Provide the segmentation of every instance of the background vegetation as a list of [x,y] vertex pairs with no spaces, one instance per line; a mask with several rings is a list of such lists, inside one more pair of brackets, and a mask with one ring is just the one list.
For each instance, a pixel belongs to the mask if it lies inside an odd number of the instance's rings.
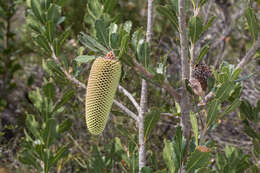
[[[107,172],[180,173],[184,172],[211,173],[241,173],[245,172],[260,173],[260,100],[260,67],[260,38],[259,34],[260,0],[138,0],[0,0],[0,172],[53,172],[66,173],[87,172],[96,173]],[[92,62],[95,58],[106,55],[108,51],[113,51],[123,64],[123,72],[106,128],[101,136],[93,136],[87,130],[84,114],[87,81]]]

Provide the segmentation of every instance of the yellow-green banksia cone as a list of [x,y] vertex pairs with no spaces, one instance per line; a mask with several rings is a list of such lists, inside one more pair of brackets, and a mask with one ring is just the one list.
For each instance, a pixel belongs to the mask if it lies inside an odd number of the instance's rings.
[[112,52],[109,52],[104,58],[102,57],[97,58],[94,62],[91,69],[90,74],[88,81],[86,99],[86,121],[88,129],[92,134],[96,135],[100,134],[104,130],[111,108],[117,87],[119,83],[121,72],[121,63],[117,60],[115,58]]

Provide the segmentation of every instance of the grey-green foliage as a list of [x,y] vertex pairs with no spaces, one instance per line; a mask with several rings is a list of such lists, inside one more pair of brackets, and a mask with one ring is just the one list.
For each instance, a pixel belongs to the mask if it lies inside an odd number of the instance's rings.
[[250,156],[248,155],[243,153],[241,149],[238,149],[230,146],[226,146],[225,151],[225,153],[220,153],[222,152],[217,153],[216,158],[216,169],[218,173],[230,173],[243,172],[252,165],[251,161],[250,160]]
[[[218,72],[214,72],[215,83],[213,88],[211,90],[215,95],[214,99],[212,100],[208,103],[207,122],[207,127],[209,127],[215,124],[218,119],[220,119],[226,114],[233,111],[234,109],[238,107],[240,103],[239,99],[241,92],[240,83],[238,82],[241,69],[235,69],[234,65],[229,64],[225,62],[220,66],[220,67]],[[224,102],[228,102],[231,104],[230,105],[223,107],[220,105]]]
[[30,93],[30,100],[33,102],[35,111],[33,112],[28,112],[26,117],[25,124],[26,128],[24,131],[25,135],[24,139],[22,143],[23,148],[20,154],[19,159],[22,163],[32,166],[39,171],[44,171],[42,172],[48,173],[52,168],[56,166],[57,162],[62,159],[67,157],[68,153],[69,144],[61,145],[58,143],[58,139],[62,137],[66,131],[70,130],[72,123],[70,119],[66,119],[60,122],[56,119],[56,115],[61,114],[64,110],[63,106],[68,100],[66,93],[59,101],[53,102],[57,99],[54,98],[55,92],[53,83],[46,83],[43,87],[43,93],[40,92],[39,87],[37,90]]

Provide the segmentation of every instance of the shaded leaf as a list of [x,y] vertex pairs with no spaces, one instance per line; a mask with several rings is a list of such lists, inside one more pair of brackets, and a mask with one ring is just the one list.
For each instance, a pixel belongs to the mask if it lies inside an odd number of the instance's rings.
[[252,8],[247,8],[245,11],[245,15],[249,26],[249,30],[251,34],[255,41],[258,37],[258,32],[259,28],[257,19],[256,18],[255,14]]
[[153,172],[152,168],[146,166],[141,169],[141,173],[152,173]]
[[189,173],[195,171],[196,169],[204,167],[208,165],[210,161],[211,155],[209,152],[200,152],[199,150],[195,150],[190,156],[188,160],[186,165],[186,169],[187,173]]
[[209,106],[207,116],[207,123],[206,121],[207,127],[208,127],[212,125],[216,120],[217,118],[218,108],[220,104],[215,98],[214,100],[212,100],[209,104]]
[[173,159],[175,167],[175,172],[180,170],[179,169],[181,168],[185,157],[187,145],[186,140],[183,135],[182,132],[181,127],[177,127],[175,134],[175,135],[174,139],[172,143],[173,143]]
[[58,131],[57,129],[58,133],[63,133],[69,130],[70,130],[70,129],[72,125],[72,120],[68,118],[69,119],[64,120],[61,124],[58,125]]
[[144,136],[145,140],[147,140],[152,130],[153,130],[157,123],[160,119],[160,112],[158,110],[154,109],[146,116],[145,115],[144,128]]
[[142,39],[138,42],[137,51],[137,57],[139,62],[146,68],[148,68],[149,64],[150,56],[150,47],[149,43],[148,43],[144,41],[146,40]]
[[199,3],[198,7],[200,7],[200,8],[209,0],[200,0]]
[[121,58],[127,50],[130,37],[127,33],[126,35],[124,35],[121,41],[120,50],[118,57],[119,58]]
[[174,9],[170,9],[170,7],[168,6],[158,6],[156,9],[160,14],[169,19],[172,24],[173,28],[178,31],[179,26],[178,23],[177,13]]
[[138,43],[140,39],[144,39],[143,30],[142,26],[141,28],[140,28],[137,30],[132,34],[131,45],[133,46],[134,50],[136,50],[138,45]]
[[68,146],[66,145],[61,147],[56,151],[56,152],[53,159],[51,160],[50,167],[56,165],[54,164],[58,164],[56,163],[61,159],[65,157],[69,154]]
[[53,99],[53,98],[55,94],[55,88],[53,84],[54,83],[48,83],[44,85],[43,88],[44,95],[49,99]]
[[241,103],[239,99],[238,97],[235,101],[234,100],[230,106],[228,106],[228,108],[223,111],[220,116],[221,117],[231,112],[238,107]]
[[56,25],[58,22],[61,16],[60,15],[60,9],[59,9],[60,7],[55,4],[51,4],[51,6],[48,10],[47,12],[47,16],[48,20],[52,22]]
[[203,27],[203,32],[202,30],[203,33],[207,31],[208,29],[213,23],[216,17],[217,16],[212,16],[209,20],[207,24]]
[[102,51],[105,55],[108,51],[107,48],[106,48],[101,44],[98,42],[93,38],[86,34],[82,32],[81,31],[80,41],[81,43],[93,51],[96,52]]
[[96,37],[99,43],[100,43],[106,47],[109,47],[109,31],[107,26],[104,22],[104,21],[99,19],[99,21],[98,19],[95,23],[96,35]]
[[48,147],[52,144],[55,139],[56,141],[56,136],[57,134],[56,129],[57,125],[56,121],[52,118],[50,119],[46,122],[46,127],[43,132],[43,139],[46,146]]
[[40,5],[38,0],[31,0],[31,7],[34,14],[37,19],[42,23],[44,23],[44,20],[42,16],[41,17]]
[[164,145],[163,154],[163,158],[167,166],[169,173],[175,173],[175,167],[173,159],[173,147],[171,142],[168,142],[165,138],[164,141]]
[[69,101],[69,100],[74,94],[74,90],[70,89],[66,91],[65,92],[65,93],[59,102],[55,105],[54,110],[55,111],[56,111]]
[[116,5],[118,0],[106,0],[104,4],[104,11],[105,13],[109,13],[109,12],[113,11]]
[[196,60],[195,61],[195,65],[199,64],[200,62],[203,58],[208,52],[209,49],[209,45],[205,45],[201,50]]

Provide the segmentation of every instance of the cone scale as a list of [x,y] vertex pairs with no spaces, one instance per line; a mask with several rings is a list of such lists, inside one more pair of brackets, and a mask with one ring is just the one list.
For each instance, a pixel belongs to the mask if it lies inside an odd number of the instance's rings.
[[112,52],[109,52],[104,58],[102,57],[97,58],[92,65],[88,81],[86,99],[86,121],[87,127],[90,133],[94,135],[98,135],[102,133],[106,125],[108,118],[113,102],[116,90],[119,83],[121,72],[121,63],[117,60],[115,58]]

